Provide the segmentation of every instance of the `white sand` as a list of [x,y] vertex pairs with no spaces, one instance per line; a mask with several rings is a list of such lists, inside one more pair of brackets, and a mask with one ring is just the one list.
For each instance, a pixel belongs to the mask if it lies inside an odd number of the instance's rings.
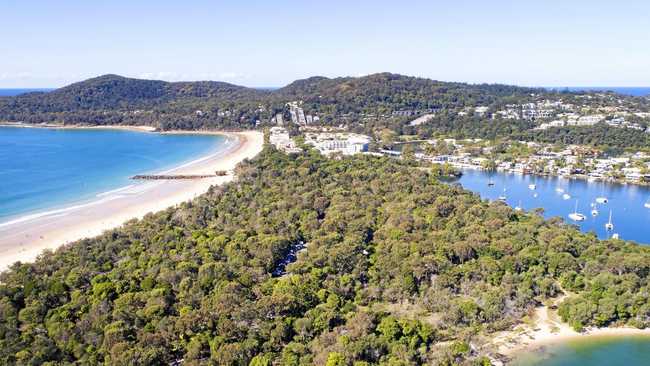
[[45,249],[54,249],[64,244],[84,238],[98,235],[106,230],[118,227],[130,219],[142,217],[148,213],[159,211],[186,201],[206,192],[210,186],[222,184],[233,179],[232,171],[238,163],[247,158],[254,158],[263,148],[263,133],[251,131],[234,133],[218,133],[229,136],[232,145],[227,151],[208,156],[168,171],[172,174],[213,174],[217,170],[229,171],[228,175],[206,179],[149,181],[98,195],[97,200],[88,203],[21,218],[0,225],[0,270],[4,270],[16,261],[31,262]]
[[[511,357],[520,352],[532,352],[541,349],[545,346],[561,343],[566,341],[591,337],[620,336],[650,336],[650,329],[639,329],[630,327],[588,328],[582,333],[577,332],[567,324],[561,321],[557,312],[558,311],[546,306],[535,308],[530,324],[521,324],[511,331],[496,333],[491,343],[486,346],[495,350],[499,354]],[[559,304],[566,298],[566,294],[554,300],[554,306]]]

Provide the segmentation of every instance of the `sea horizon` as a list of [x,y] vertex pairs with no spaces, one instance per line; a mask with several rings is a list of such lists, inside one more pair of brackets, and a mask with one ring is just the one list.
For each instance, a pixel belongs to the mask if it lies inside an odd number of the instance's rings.
[[560,92],[564,91],[575,92],[613,92],[622,95],[643,97],[644,96],[650,96],[650,86],[636,86],[632,87],[626,86],[546,86],[542,88],[552,91],[556,91]]
[[[168,135],[111,129],[84,130],[40,128],[36,129],[0,126],[0,177],[0,226],[17,221],[63,212],[71,207],[93,203],[112,193],[135,187],[146,183],[130,180],[131,176],[138,174],[159,173],[187,165],[227,149],[227,138],[216,135],[197,135],[190,134]],[[50,186],[34,184],[44,177]],[[106,149],[108,145],[115,146],[102,155],[102,149]],[[91,157],[84,162],[84,157]]]
[[[641,97],[646,96],[650,96],[650,86],[542,86],[541,88],[551,91],[556,91],[560,92],[564,91],[577,92],[612,92],[623,95],[632,96],[637,96]],[[0,97],[6,97],[15,96],[27,93],[36,92],[50,92],[58,89],[59,88],[44,87],[40,88],[0,88]],[[268,91],[272,91],[282,88],[282,86],[259,86],[250,88],[254,89]],[[467,83],[471,85],[475,83]]]

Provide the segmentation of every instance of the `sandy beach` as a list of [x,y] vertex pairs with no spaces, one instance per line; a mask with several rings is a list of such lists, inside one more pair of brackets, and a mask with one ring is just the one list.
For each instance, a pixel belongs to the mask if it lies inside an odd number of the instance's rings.
[[492,341],[485,346],[487,351],[491,351],[498,358],[510,359],[522,353],[531,352],[544,352],[546,347],[572,340],[581,340],[590,338],[605,337],[640,336],[650,336],[650,329],[642,329],[627,327],[588,328],[582,333],[577,332],[566,323],[562,322],[557,312],[556,306],[568,296],[564,295],[555,299],[552,306],[543,306],[536,308],[529,321],[518,326],[511,331],[502,332],[492,335]]
[[[66,125],[54,123],[50,123],[32,124],[20,122],[4,122],[0,121],[0,127],[34,128],[61,129],[104,129],[121,130],[141,132],[157,132],[156,128],[151,126],[137,125],[88,125]],[[197,134],[202,132],[193,132]],[[191,131],[185,133],[192,133]]]
[[[205,179],[148,181],[143,183],[137,183],[109,192],[98,194],[95,201],[26,216],[0,224],[0,271],[17,261],[27,262],[33,260],[45,249],[54,249],[62,245],[82,238],[96,236],[107,230],[118,227],[130,219],[143,217],[147,213],[159,211],[192,199],[208,190],[211,185],[218,185],[230,181],[234,178],[232,171],[238,163],[245,159],[254,158],[263,148],[263,133],[251,131],[245,132],[182,132],[172,131],[171,133],[198,133],[221,134],[229,137],[229,145],[225,150],[169,170],[164,174],[214,174],[216,170],[227,171],[228,175]],[[133,127],[127,126],[119,128],[129,129]],[[147,127],[146,131],[153,131]]]

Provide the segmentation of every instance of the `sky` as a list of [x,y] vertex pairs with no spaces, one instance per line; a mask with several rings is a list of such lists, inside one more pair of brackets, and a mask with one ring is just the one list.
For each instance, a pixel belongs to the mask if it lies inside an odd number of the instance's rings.
[[298,79],[319,75],[328,77],[365,75],[380,72],[391,72],[446,81],[501,83],[531,86],[650,86],[650,1],[644,0],[538,0],[534,1],[478,0],[417,1],[289,0],[174,1],[162,0],[0,0],[0,88],[58,87],[87,78],[109,73],[140,78],[168,80],[219,80],[253,87],[279,87]]

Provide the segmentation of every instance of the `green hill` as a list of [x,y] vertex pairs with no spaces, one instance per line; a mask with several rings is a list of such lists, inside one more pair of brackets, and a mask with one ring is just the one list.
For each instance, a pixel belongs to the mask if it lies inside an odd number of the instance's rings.
[[[238,179],[224,187],[216,187],[190,203],[150,215],[95,238],[85,239],[45,254],[32,264],[16,264],[0,275],[0,364],[233,365],[405,365],[428,364],[485,365],[494,348],[485,343],[493,332],[512,328],[534,307],[566,290],[572,294],[560,307],[561,314],[573,327],[621,325],[650,326],[650,248],[615,240],[602,241],[555,220],[546,221],[539,214],[518,212],[499,202],[488,203],[454,185],[440,183],[427,172],[393,159],[362,156],[328,160],[310,152],[291,157],[268,148],[258,157],[238,168]],[[287,254],[303,241],[307,246],[295,262],[283,267]]]
[[296,81],[282,88],[271,91],[243,87],[221,82],[169,82],[126,78],[114,75],[106,75],[77,83],[46,93],[30,93],[14,97],[0,98],[0,120],[34,123],[51,122],[73,124],[139,124],[152,125],[164,128],[252,128],[257,122],[268,123],[275,114],[285,112],[285,104],[291,101],[304,100],[306,110],[324,117],[323,121],[332,121],[345,115],[358,119],[364,114],[387,115],[394,111],[415,109],[420,110],[460,107],[494,103],[504,98],[523,97],[533,89],[499,85],[475,85],[456,83],[448,83],[394,74],[383,73],[356,78],[330,78],[317,77]]

